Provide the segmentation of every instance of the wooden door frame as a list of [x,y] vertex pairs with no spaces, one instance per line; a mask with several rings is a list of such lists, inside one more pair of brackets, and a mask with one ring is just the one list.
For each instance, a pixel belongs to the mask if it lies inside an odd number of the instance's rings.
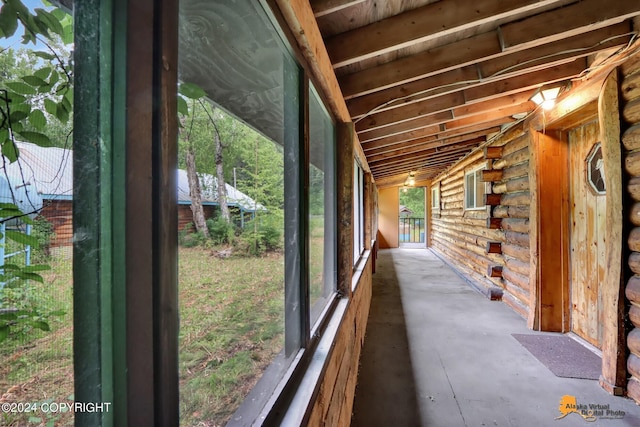
[[530,187],[532,202],[530,214],[531,239],[530,246],[530,257],[532,265],[530,276],[531,292],[529,327],[536,330],[555,332],[568,332],[570,327],[569,306],[570,302],[569,287],[569,173],[568,145],[565,133],[548,129],[543,132],[539,132],[532,128],[530,132],[531,137],[530,146],[530,177],[535,177],[531,181]]
[[[545,163],[549,153],[545,153],[544,144],[563,141],[563,132],[551,128],[564,129],[574,127],[586,122],[584,118],[597,111],[607,187],[606,200],[606,264],[605,279],[601,286],[604,322],[602,352],[602,373],[599,380],[599,385],[611,394],[622,395],[626,387],[627,378],[626,359],[626,335],[624,320],[626,310],[624,295],[624,252],[622,162],[619,103],[618,92],[619,88],[617,70],[613,70],[609,75],[588,82],[576,96],[581,99],[581,104],[569,97],[552,111],[543,123],[530,123],[530,184],[531,190],[530,239],[531,272],[529,277],[531,288],[528,327],[535,330],[548,331],[556,330],[564,332],[570,330],[568,283],[568,243],[569,217],[568,204],[566,213],[558,216],[558,222],[555,226],[564,234],[562,249],[558,255],[565,261],[560,265],[567,265],[567,271],[559,270],[563,283],[560,290],[556,289],[556,299],[549,300],[549,279],[553,280],[553,261],[549,262],[546,250],[554,251],[541,231],[549,235],[548,221],[554,222],[544,210],[546,195],[555,191],[544,191],[548,186],[541,171],[547,172],[549,165]],[[567,182],[559,187],[566,189],[566,203],[568,203],[568,162],[565,177]],[[590,108],[597,99],[597,110]],[[568,144],[564,141],[565,152],[568,152]]]

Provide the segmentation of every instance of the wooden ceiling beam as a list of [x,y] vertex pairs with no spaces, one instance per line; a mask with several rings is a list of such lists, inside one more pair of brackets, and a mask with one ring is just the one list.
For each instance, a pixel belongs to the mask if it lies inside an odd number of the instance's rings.
[[361,142],[370,141],[376,139],[382,138],[400,133],[432,126],[454,119],[451,111],[445,111],[424,117],[420,117],[415,119],[377,129],[358,132],[358,137]]
[[380,177],[394,175],[405,173],[405,174],[409,171],[422,171],[428,168],[440,168],[444,169],[469,153],[472,149],[471,148],[458,154],[429,163],[423,160],[419,161],[414,161],[402,163],[394,167],[387,167],[372,169],[373,176]]
[[[373,112],[394,108],[441,94],[485,84],[489,80],[502,78],[507,79],[557,66],[595,53],[622,46],[630,40],[630,26],[628,22],[590,32],[579,36],[544,45],[537,49],[531,49],[518,52],[502,57],[459,68],[398,86],[348,100],[347,105],[351,115],[355,119]],[[605,43],[600,42],[614,37]]]
[[538,14],[522,20],[505,24],[500,27],[501,38],[504,50],[528,48],[538,46],[562,38],[572,37],[596,29],[619,23],[629,18],[640,15],[640,2],[627,0],[583,0],[566,6]]
[[[548,55],[565,55],[569,57],[586,56],[589,49],[604,49],[605,45],[595,45],[609,37],[598,38],[595,43],[589,44],[585,43],[585,38],[596,37],[594,31],[563,39],[564,27],[560,24],[554,28],[556,36],[547,38],[548,42],[527,49],[528,44],[512,48],[507,51],[503,50],[500,42],[496,45],[496,39],[499,39],[497,32],[488,32],[453,43],[437,47],[433,49],[344,76],[338,79],[346,100],[414,81],[475,63],[485,64],[489,61],[489,66],[480,67],[479,78],[491,76],[498,72],[503,72],[511,67],[515,69],[520,65],[525,68],[533,67],[537,59],[539,64],[559,60],[559,58],[547,58]],[[610,37],[619,37],[621,38],[608,41],[609,46],[624,43],[624,37],[619,32],[618,24],[602,31],[598,35],[614,32]],[[571,51],[568,44],[578,44],[580,51]],[[626,21],[626,34],[631,30],[631,23]],[[521,57],[529,57],[529,62],[523,62]],[[526,54],[511,56],[525,50]],[[494,60],[505,56],[502,62]]]
[[448,153],[453,151],[457,151],[460,147],[464,147],[468,145],[480,143],[486,141],[482,135],[475,138],[461,141],[447,143],[444,141],[438,141],[425,144],[420,144],[407,147],[403,147],[399,149],[383,153],[367,155],[367,160],[370,165],[373,163],[389,159],[411,155],[419,156],[423,153]]
[[313,11],[316,18],[330,14],[364,2],[367,0],[311,0],[311,7]]
[[[360,120],[356,125],[356,131],[361,132],[386,126],[430,115],[439,112],[460,107],[487,99],[488,100],[498,98],[510,100],[509,105],[519,104],[528,100],[533,93],[532,89],[540,85],[536,83],[532,88],[526,87],[520,90],[516,87],[513,89],[509,86],[505,86],[511,93],[504,94],[495,91],[504,87],[498,84],[491,84],[485,90],[481,89],[469,92],[463,91],[452,94],[443,95],[435,98],[408,105],[404,107],[378,113]],[[531,80],[537,81],[536,77]],[[554,79],[547,81],[557,81]],[[501,103],[501,107],[506,106]],[[541,82],[547,82],[545,79]]]
[[[501,131],[499,127],[493,127],[495,128],[485,129],[479,131],[468,133],[463,130],[458,130],[436,134],[427,137],[405,142],[405,143],[394,144],[371,149],[365,149],[365,154],[367,158],[386,153],[391,153],[403,149],[408,149],[416,147],[430,148],[439,147],[444,147],[453,144],[463,142],[469,139],[484,137],[489,134]],[[448,136],[451,134],[456,134],[456,136]]]
[[[474,0],[473,7],[469,7],[468,0],[447,0],[449,1],[432,3],[332,37],[325,42],[334,67],[338,68],[382,54],[398,50],[422,42],[508,17],[527,12],[556,3],[559,0],[502,0],[498,2],[494,0]],[[329,0],[319,1],[312,2],[312,8],[316,11],[315,3],[329,3]],[[350,3],[343,1],[339,3]]]
[[388,137],[362,142],[363,150],[382,147],[399,143],[406,142],[426,137],[427,136],[434,135],[441,131],[441,127],[438,125],[434,125],[423,128],[417,129],[407,132],[392,135]]
[[376,161],[371,163],[369,167],[379,170],[386,167],[391,168],[401,165],[405,168],[405,165],[411,165],[420,164],[428,162],[434,162],[451,158],[458,157],[462,153],[464,153],[479,145],[482,141],[479,140],[475,141],[472,140],[472,142],[458,147],[457,149],[446,152],[438,152],[432,149],[423,151],[422,153],[415,155],[405,155]]
[[[467,105],[461,104],[457,106],[452,104],[452,108],[445,111],[452,111],[451,119],[459,118],[483,111],[496,110],[517,105],[521,105],[529,100],[534,91],[528,90],[526,91],[512,94]],[[449,118],[438,122],[436,119],[442,111],[438,111],[432,114],[420,115],[418,110],[406,110],[402,109],[402,115],[398,114],[394,115],[395,122],[387,123],[391,120],[384,115],[377,117],[379,123],[374,124],[365,120],[359,122],[356,126],[356,131],[363,134],[372,129],[384,128],[386,126],[396,126],[401,125],[405,122],[414,123],[422,118],[425,119],[425,124],[432,125],[448,122]],[[523,108],[523,112],[533,111],[529,108]],[[471,113],[464,113],[470,108]],[[365,127],[368,123],[370,127]]]

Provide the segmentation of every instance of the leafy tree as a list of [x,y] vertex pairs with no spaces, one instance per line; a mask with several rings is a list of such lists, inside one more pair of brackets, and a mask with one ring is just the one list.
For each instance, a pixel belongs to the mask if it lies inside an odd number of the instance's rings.
[[[15,141],[20,139],[45,147],[54,145],[46,130],[56,122],[66,126],[72,113],[73,98],[72,67],[68,52],[60,47],[65,43],[71,43],[73,36],[72,19],[60,9],[46,10],[38,7],[32,12],[19,0],[0,0],[0,38],[10,37],[22,30],[22,43],[36,46],[41,43],[46,49],[30,52],[20,50],[10,53],[5,51],[0,57],[0,148],[3,164],[17,161],[19,154]],[[14,264],[4,264],[0,276],[4,289],[0,295],[5,305],[0,309],[0,341],[6,339],[11,331],[22,334],[33,328],[49,331],[48,318],[62,313],[48,310],[36,304],[27,304],[28,299],[24,297],[32,281],[44,282],[38,272],[50,268],[46,265],[19,266]],[[31,219],[13,203],[2,203],[0,207],[0,222],[6,222],[18,218],[27,223],[32,223]],[[15,230],[7,230],[4,237],[19,244],[27,244],[37,247],[37,238]]]
[[406,192],[401,189],[400,192],[400,205],[404,205],[412,211],[413,211],[412,217],[416,217],[423,218],[425,214],[425,201],[424,188],[408,188]]

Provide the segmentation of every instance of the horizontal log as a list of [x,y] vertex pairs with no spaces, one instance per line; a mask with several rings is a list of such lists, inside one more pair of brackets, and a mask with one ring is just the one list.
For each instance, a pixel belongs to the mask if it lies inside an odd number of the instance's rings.
[[442,208],[443,210],[452,209],[462,209],[464,206],[464,202],[465,201],[462,200],[458,201],[442,202]]
[[504,193],[519,192],[529,190],[529,182],[528,175],[520,178],[509,180],[508,181],[493,185],[493,192],[501,194]]
[[530,138],[528,133],[526,133],[512,140],[504,146],[503,151],[503,158],[511,155],[516,152],[528,147]]
[[631,252],[630,256],[629,254],[628,264],[632,272],[636,274],[640,274],[640,253],[638,252]]
[[640,201],[640,177],[634,177],[630,179],[628,184],[627,189],[633,200],[638,201]]
[[499,181],[502,179],[503,171],[501,170],[496,170],[492,169],[490,170],[481,170],[482,174],[481,179],[482,182],[492,182]]
[[625,294],[628,299],[633,302],[640,304],[640,276],[634,274],[628,281],[625,290]]
[[464,170],[461,170],[456,172],[452,171],[449,171],[446,176],[443,177],[440,182],[441,184],[441,188],[447,188],[447,187],[452,184],[450,183],[459,180],[463,180],[464,178]]
[[629,249],[636,252],[640,252],[640,228],[637,227],[632,229],[628,238],[628,243]]
[[627,385],[627,397],[636,401],[636,402],[640,402],[640,379],[639,379],[632,377],[628,380]]
[[490,229],[499,229],[501,228],[502,220],[501,218],[487,218],[486,223],[487,221],[487,223],[486,227]]
[[640,330],[639,328],[635,328],[628,334],[627,339],[627,345],[629,349],[630,350],[637,355],[640,355]]
[[628,102],[623,106],[622,115],[625,121],[630,124],[635,124],[640,122],[640,98],[638,98]]
[[505,234],[505,242],[527,248],[529,247],[529,236],[528,234],[510,231],[506,231]]
[[620,68],[625,79],[630,76],[636,73],[640,72],[640,55],[632,55],[630,58],[620,65]]
[[503,267],[502,265],[494,264],[490,264],[488,267],[487,272],[487,276],[492,277],[502,277],[502,273]]
[[509,206],[502,205],[496,206],[493,210],[493,216],[503,218],[529,218],[530,211],[529,206]]
[[502,156],[503,147],[499,146],[497,147],[485,147],[484,152],[484,158],[487,159],[500,159]]
[[628,173],[633,176],[640,176],[640,151],[628,153],[625,159],[625,168]]
[[627,360],[627,367],[628,373],[632,376],[636,378],[640,378],[640,359],[637,355],[631,354],[630,354]]
[[455,268],[470,278],[476,288],[484,295],[491,300],[500,300],[502,296],[502,286],[498,286],[497,282],[501,280],[500,278],[487,278],[484,271],[478,272],[476,268],[472,268],[476,265],[467,265],[459,263],[461,255],[455,253],[447,248],[436,243],[433,248],[438,253],[451,260]]
[[505,292],[502,297],[502,301],[509,307],[522,317],[525,321],[529,315],[529,311],[527,306],[520,300],[508,292]]
[[462,192],[459,192],[445,196],[441,194],[441,201],[447,203],[445,202],[450,202],[463,201],[464,199],[464,193]]
[[508,294],[512,296],[523,304],[525,304],[529,298],[529,294],[528,291],[515,284],[509,280],[503,277],[503,281],[505,288],[505,294]]
[[513,231],[521,233],[529,233],[530,228],[529,225],[529,219],[515,218],[503,218],[502,221],[502,229],[509,231]]
[[527,278],[527,285],[528,283],[528,278],[530,270],[530,264],[521,261],[514,258],[505,258],[505,267],[511,271],[521,275]]
[[447,232],[456,231],[469,234],[478,237],[484,237],[491,240],[500,241],[504,240],[504,233],[498,230],[487,229],[483,226],[475,226],[477,220],[473,220],[473,226],[470,226],[464,223],[456,221],[454,218],[439,218],[432,220],[434,231],[445,231]]
[[636,328],[640,328],[640,306],[632,304],[631,304],[629,312],[629,319]]
[[511,193],[507,193],[502,195],[501,201],[501,205],[512,206],[521,205],[526,206],[530,205],[530,195],[529,191],[522,191],[524,192]]
[[510,269],[509,267],[505,266],[503,269],[503,279],[507,280],[517,286],[521,289],[525,291],[529,292],[529,280],[528,276],[523,275],[516,272]]
[[440,193],[442,198],[443,197],[449,196],[453,195],[462,194],[464,193],[464,187],[463,182],[464,181],[460,180],[459,185],[452,186],[447,188],[446,190],[441,187]]
[[[442,221],[471,226],[484,228],[485,224],[485,220],[489,216],[485,214],[482,218],[469,217],[465,215],[463,218],[461,212],[453,212],[450,211],[446,212],[442,212],[440,219]],[[475,211],[468,211],[464,213],[467,214]]]
[[503,180],[507,180],[524,176],[528,176],[529,172],[529,163],[528,161],[517,165],[506,167],[503,174]]
[[631,209],[630,216],[630,220],[633,225],[640,226],[640,202],[635,202]]
[[493,169],[500,170],[504,169],[507,165],[507,164],[506,160],[502,159],[499,159],[494,162],[492,166]]
[[502,242],[488,242],[486,246],[486,253],[500,254],[502,253],[501,246]]
[[502,246],[502,251],[504,256],[508,256],[519,260],[528,264],[529,264],[530,260],[530,249],[516,245],[504,242]]
[[508,155],[503,156],[502,160],[506,161],[506,167],[513,166],[517,165],[529,160],[530,155],[528,147],[525,147]]
[[499,194],[490,193],[484,195],[484,204],[490,206],[496,206],[500,204],[501,200],[501,195]]
[[623,79],[621,86],[621,92],[622,98],[626,101],[630,101],[635,99],[640,98],[640,73],[635,73]]
[[[626,150],[631,151],[635,150],[640,149],[640,124],[636,124],[625,131],[622,137],[622,141],[624,146]],[[640,76],[640,73],[637,75]]]
[[475,238],[472,236],[461,234],[454,235],[440,232],[434,232],[431,239],[435,239],[446,245],[459,248],[469,253],[473,253],[477,256],[482,257],[484,260],[482,270],[478,271],[484,274],[484,266],[489,262],[490,258],[488,258],[484,248],[477,245]]
[[457,263],[465,266],[471,270],[476,272],[484,277],[485,275],[487,266],[491,263],[495,263],[495,261],[484,258],[472,252],[468,251],[461,247],[448,244],[449,243],[436,238],[434,239],[440,250],[446,251],[449,256]]

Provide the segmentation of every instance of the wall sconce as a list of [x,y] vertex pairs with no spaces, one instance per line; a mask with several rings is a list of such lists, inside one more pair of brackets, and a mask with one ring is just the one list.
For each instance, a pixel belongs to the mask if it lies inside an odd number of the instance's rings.
[[569,87],[570,83],[561,82],[554,84],[550,84],[541,86],[533,95],[530,99],[533,102],[537,105],[540,106],[546,110],[553,108],[556,100],[560,94]]

